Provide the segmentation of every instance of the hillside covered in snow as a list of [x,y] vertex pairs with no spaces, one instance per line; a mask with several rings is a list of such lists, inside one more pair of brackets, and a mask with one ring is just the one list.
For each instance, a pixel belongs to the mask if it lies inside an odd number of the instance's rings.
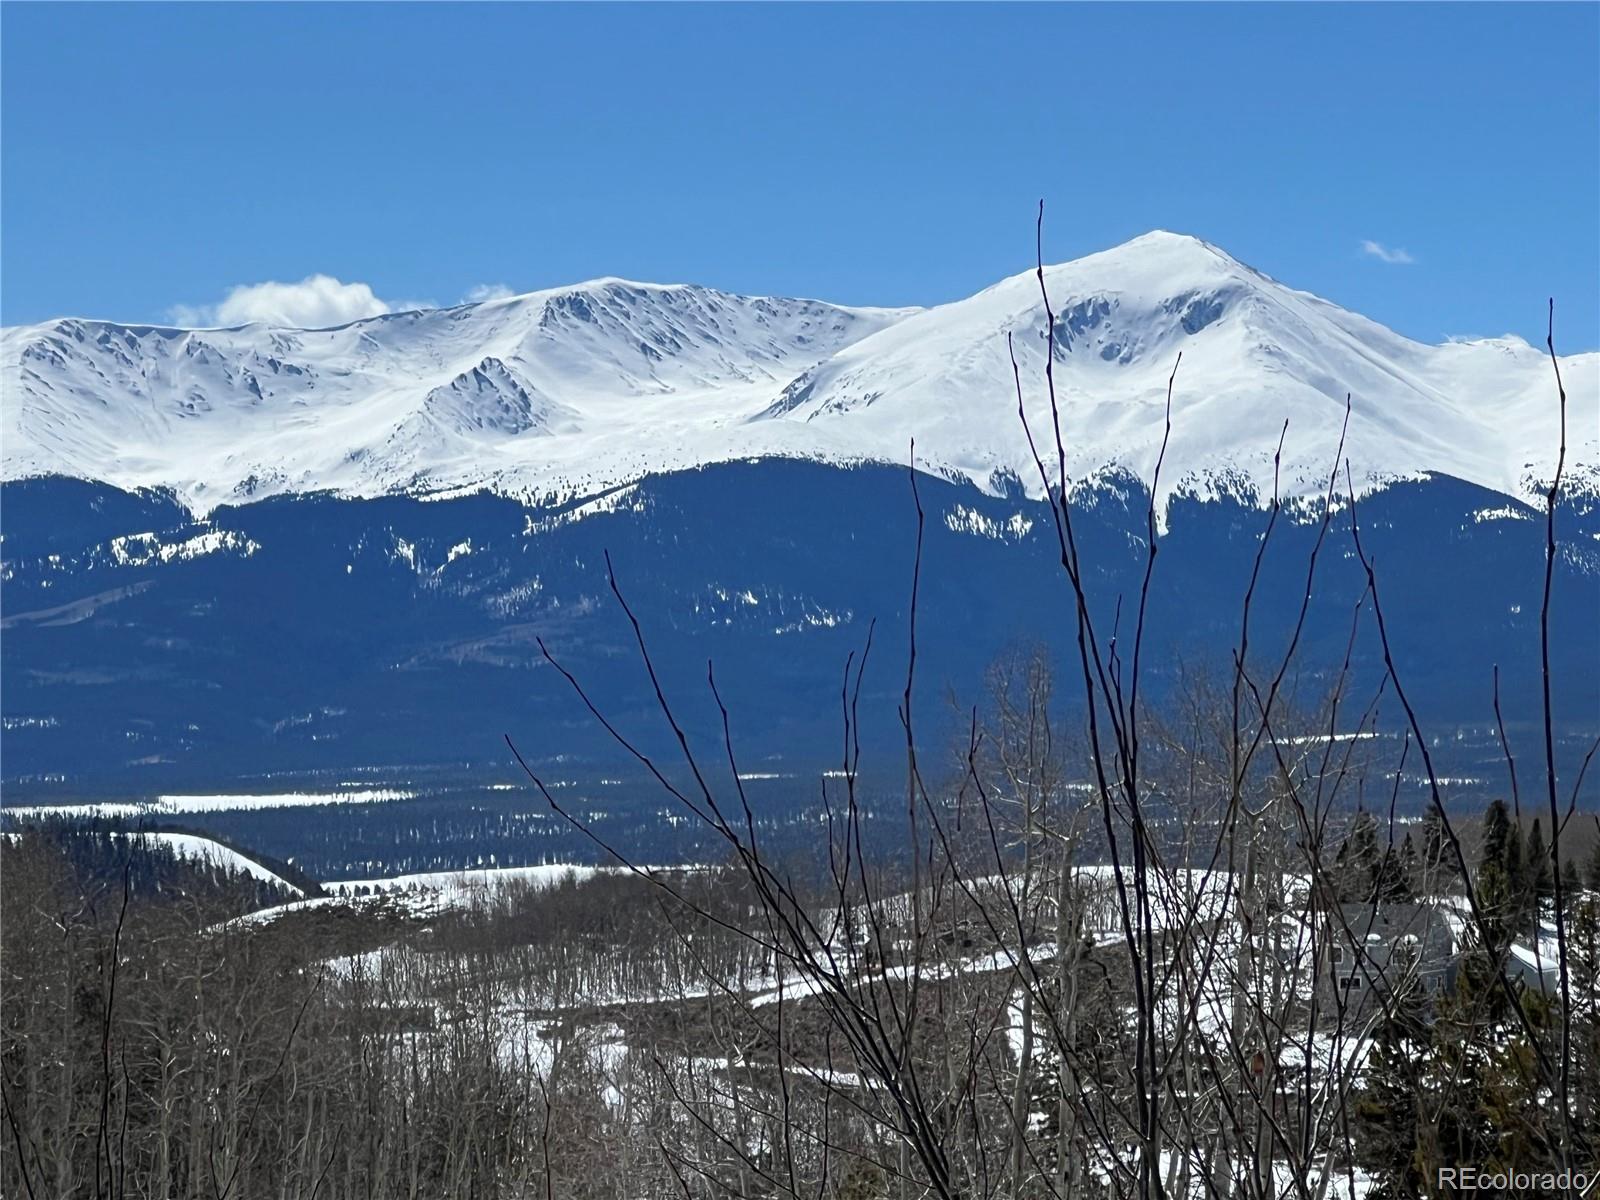
[[[653,474],[751,458],[790,457],[840,464],[905,461],[914,437],[921,465],[996,495],[1042,492],[1017,409],[1007,341],[1015,348],[1030,422],[1047,444],[1050,413],[1043,381],[1048,332],[1036,275],[1028,270],[958,302],[922,310],[866,309],[610,279],[447,309],[400,312],[329,329],[179,329],[68,319],[4,330],[1,348],[3,479],[56,474],[131,488],[169,487],[196,512],[279,494],[325,491],[356,497],[482,489],[531,500],[579,499]],[[1083,481],[1118,466],[1149,479],[1160,442],[1167,380],[1181,351],[1162,492],[1261,498],[1271,491],[1273,450],[1286,420],[1283,490],[1309,495],[1325,487],[1349,393],[1353,408],[1346,452],[1360,487],[1435,472],[1522,499],[1550,477],[1559,433],[1550,358],[1516,337],[1428,346],[1260,274],[1197,238],[1158,232],[1044,272],[1055,314],[1055,375],[1070,477]],[[1569,395],[1569,465],[1591,484],[1600,461],[1600,354],[1562,359]]]

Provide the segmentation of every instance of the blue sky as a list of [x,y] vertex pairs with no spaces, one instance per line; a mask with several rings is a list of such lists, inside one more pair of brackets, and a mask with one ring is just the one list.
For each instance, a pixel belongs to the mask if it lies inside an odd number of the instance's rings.
[[186,309],[214,316],[232,287],[324,275],[370,287],[372,303],[455,302],[488,285],[527,290],[608,274],[871,304],[933,303],[960,297],[1031,264],[1033,205],[1047,199],[1047,256],[1068,260],[1158,227],[1199,234],[1260,269],[1425,339],[1509,332],[1542,339],[1545,298],[1555,295],[1563,349],[1600,346],[1600,6],[1576,5],[1132,7],[55,5],[4,5],[0,315],[7,325],[69,314],[158,322]]

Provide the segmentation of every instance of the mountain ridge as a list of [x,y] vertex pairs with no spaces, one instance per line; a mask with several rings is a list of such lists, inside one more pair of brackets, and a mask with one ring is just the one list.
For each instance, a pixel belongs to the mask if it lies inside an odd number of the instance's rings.
[[[350,496],[486,491],[531,499],[579,499],[665,471],[768,456],[838,463],[905,462],[915,438],[918,466],[975,483],[987,493],[1043,491],[1018,414],[1010,354],[1016,354],[1028,419],[1043,446],[1051,410],[1043,386],[1045,349],[1052,346],[1069,477],[1081,481],[1121,468],[1150,479],[1162,431],[1166,384],[1181,351],[1162,496],[1231,494],[1309,496],[1325,489],[1349,394],[1352,410],[1347,456],[1359,491],[1431,473],[1450,475],[1524,501],[1535,500],[1553,465],[1557,439],[1554,377],[1544,351],[1508,337],[1428,346],[1266,275],[1193,236],[1154,231],[1117,247],[1043,269],[1056,324],[1048,331],[1035,271],[1018,272],[963,300],[918,310],[865,308],[610,278],[443,309],[408,310],[314,331],[252,325],[204,330],[66,319],[0,332],[0,373],[6,397],[0,479],[56,474],[130,488],[169,487],[193,512],[270,495],[329,491]],[[1562,357],[1568,392],[1569,469],[1580,489],[1600,484],[1600,353]],[[1282,463],[1272,461],[1285,421],[1288,426]]]

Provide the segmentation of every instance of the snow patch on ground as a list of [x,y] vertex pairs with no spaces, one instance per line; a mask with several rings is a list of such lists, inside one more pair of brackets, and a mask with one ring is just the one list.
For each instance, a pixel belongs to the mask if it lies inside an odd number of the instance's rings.
[[255,879],[284,888],[297,895],[304,896],[303,890],[250,858],[212,839],[200,836],[173,832],[154,831],[128,835],[137,842],[149,846],[161,846],[171,851],[179,858],[197,861],[227,874],[243,874]]
[[952,532],[963,533],[1004,541],[1020,541],[1032,529],[1033,521],[1020,513],[1016,513],[1003,523],[988,517],[977,509],[962,505],[957,505],[945,514],[944,523]]
[[157,562],[164,563],[187,560],[226,551],[248,557],[261,549],[260,544],[234,530],[211,530],[175,543],[163,543],[155,533],[138,533],[113,538],[109,545],[112,561],[123,566],[144,566]]
[[412,798],[416,793],[398,789],[365,789],[354,791],[307,793],[189,795],[164,795],[152,800],[124,802],[96,802],[73,804],[8,806],[0,810],[0,815],[24,820],[58,818],[73,819],[98,818],[176,817],[188,814],[344,804],[367,804],[399,801]]

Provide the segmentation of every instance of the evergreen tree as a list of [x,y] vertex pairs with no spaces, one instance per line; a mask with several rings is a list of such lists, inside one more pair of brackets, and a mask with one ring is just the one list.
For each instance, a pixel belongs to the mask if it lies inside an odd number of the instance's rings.
[[1336,875],[1341,901],[1347,903],[1365,903],[1371,900],[1380,878],[1381,856],[1377,839],[1377,824],[1375,816],[1361,808],[1355,815],[1349,832],[1336,858],[1337,871]]
[[[1558,1158],[1546,1114],[1549,1081],[1541,1079],[1538,1055],[1500,980],[1501,958],[1523,915],[1532,909],[1514,889],[1514,880],[1526,880],[1528,861],[1506,805],[1497,799],[1486,810],[1477,884],[1485,919],[1483,942],[1470,946],[1460,958],[1455,988],[1438,998],[1432,1052],[1418,1067],[1418,1085],[1423,1095],[1433,1097],[1428,1111],[1438,1113],[1437,1123],[1422,1127],[1418,1143],[1422,1179],[1431,1179],[1439,1166],[1467,1163],[1482,1164],[1484,1169],[1541,1172],[1552,1169]],[[1531,989],[1522,994],[1522,1006],[1537,1037],[1548,1045],[1552,1014],[1549,1002]]]
[[[1486,1049],[1482,1029],[1493,1024],[1504,1008],[1490,958],[1480,946],[1463,957],[1455,989],[1440,997],[1436,1019],[1431,1028],[1434,1050],[1416,1063],[1417,1093],[1427,1097],[1433,1121],[1419,1132],[1420,1166],[1423,1179],[1436,1180],[1439,1166],[1486,1162],[1495,1144],[1496,1133],[1482,1114],[1483,1073]],[[1427,1194],[1420,1189],[1405,1194],[1412,1196]]]
[[1399,872],[1405,888],[1405,898],[1409,899],[1422,893],[1423,887],[1420,858],[1410,830],[1403,839],[1399,853]]
[[1597,837],[1592,847],[1587,866],[1587,882],[1589,890],[1594,893],[1600,893],[1600,837]]
[[1391,846],[1384,848],[1373,875],[1371,892],[1381,901],[1388,902],[1404,901],[1411,899],[1411,892],[1405,868],[1403,855]]
[[[1515,927],[1515,904],[1514,881],[1508,870],[1512,846],[1512,824],[1504,800],[1496,799],[1489,804],[1484,816],[1482,846],[1477,876],[1477,894],[1485,925],[1483,933],[1491,957],[1496,957],[1510,937]],[[1520,839],[1516,848],[1520,859]]]
[[1395,996],[1394,1010],[1376,1029],[1362,1089],[1354,1104],[1357,1155],[1362,1166],[1376,1181],[1369,1195],[1373,1200],[1395,1200],[1422,1194],[1428,1155],[1419,1142],[1420,1077],[1431,1052],[1432,1037],[1421,989],[1414,984]]
[[1377,838],[1377,819],[1372,813],[1363,810],[1358,813],[1352,828],[1351,838],[1352,842],[1354,864],[1371,871],[1378,861],[1379,853]]
[[1485,811],[1483,822],[1483,836],[1480,857],[1480,867],[1493,863],[1505,863],[1507,856],[1511,825],[1509,809],[1503,800],[1495,799],[1490,802]]
[[1506,916],[1506,932],[1513,940],[1533,927],[1537,905],[1532,893],[1528,870],[1528,862],[1520,824],[1513,820],[1509,827],[1504,852],[1505,858],[1504,865],[1509,893],[1509,903]]
[[[1559,1171],[1560,1164],[1554,1139],[1560,1137],[1542,1105],[1549,1094],[1542,1083],[1537,1053],[1519,1022],[1504,1020],[1495,1027],[1482,1028],[1476,1040],[1481,1047],[1482,1071],[1478,1107],[1480,1119],[1496,1134],[1491,1153],[1482,1161],[1487,1169],[1539,1173]],[[1553,1001],[1531,990],[1524,994],[1522,1006],[1535,1033],[1548,1045]],[[1557,1195],[1551,1191],[1536,1188],[1518,1193],[1529,1198]]]
[[1583,888],[1579,870],[1575,861],[1569,857],[1561,867],[1562,897],[1564,916],[1571,920],[1576,919],[1583,896]]
[[1573,918],[1570,931],[1571,977],[1574,1024],[1572,1040],[1575,1056],[1572,1075],[1574,1084],[1574,1109],[1594,1138],[1600,1138],[1600,895],[1575,893],[1579,898],[1573,903]]
[[1536,817],[1531,828],[1526,846],[1526,866],[1525,871],[1526,891],[1530,898],[1536,915],[1542,916],[1554,898],[1554,870],[1550,853],[1545,845],[1540,819]]
[[1514,821],[1508,825],[1503,855],[1503,859],[1508,881],[1513,897],[1520,899],[1526,895],[1528,886],[1527,863],[1520,824]]

